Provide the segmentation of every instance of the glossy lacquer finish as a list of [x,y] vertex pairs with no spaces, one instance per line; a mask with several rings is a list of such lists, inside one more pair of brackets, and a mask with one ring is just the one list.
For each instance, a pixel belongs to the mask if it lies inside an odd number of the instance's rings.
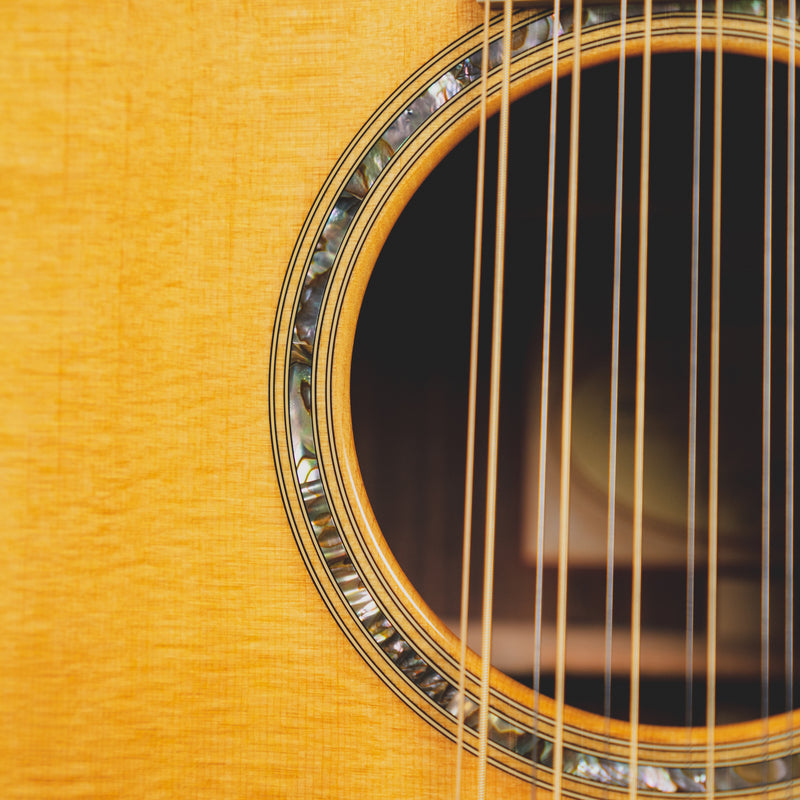
[[[0,706],[0,786],[4,797],[445,797],[453,785],[454,640],[406,583],[382,541],[359,480],[349,429],[347,366],[355,316],[371,263],[399,207],[442,153],[474,125],[478,8],[471,2],[286,2],[265,4],[16,4],[3,28],[0,67],[2,187],[0,252],[2,476]],[[489,796],[528,797],[533,760],[541,783],[548,784],[548,722],[535,748],[530,737],[529,692],[497,674],[494,708],[493,762],[488,779]],[[570,778],[569,793],[596,797],[599,772],[625,779],[624,726],[613,725],[609,741],[590,716],[576,711],[569,716],[569,765],[594,774]],[[767,758],[770,796],[789,796],[786,753],[796,750],[786,720],[775,720],[768,752],[744,729],[721,737],[720,768],[758,785]],[[670,749],[671,734],[648,731],[640,763],[675,782],[703,780],[684,746]],[[553,28],[547,20],[520,20],[520,90],[546,80],[533,54]],[[740,39],[749,47],[760,25],[744,20]],[[466,758],[465,783],[472,792],[476,763]]]

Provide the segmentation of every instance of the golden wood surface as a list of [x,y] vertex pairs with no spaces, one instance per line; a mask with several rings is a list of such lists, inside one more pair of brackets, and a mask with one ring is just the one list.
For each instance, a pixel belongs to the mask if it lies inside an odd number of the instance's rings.
[[304,216],[335,160],[372,110],[406,75],[476,20],[471,2],[329,3],[274,0],[262,3],[17,3],[4,7],[0,49],[0,314],[0,510],[0,796],[7,798],[198,797],[434,797],[446,742],[395,698],[351,650],[313,587],[288,528],[273,473],[267,406],[268,347],[280,282]]
[[[211,3],[19,3],[5,10],[0,52],[0,520],[0,796],[10,798],[195,797],[446,798],[455,758],[452,745],[396,697],[352,649],[317,593],[290,532],[274,472],[267,410],[269,349],[281,281],[305,215],[334,163],[371,113],[405,77],[481,19],[473,0]],[[528,785],[492,770],[489,796],[528,797]],[[474,759],[467,758],[467,786],[474,777]]]

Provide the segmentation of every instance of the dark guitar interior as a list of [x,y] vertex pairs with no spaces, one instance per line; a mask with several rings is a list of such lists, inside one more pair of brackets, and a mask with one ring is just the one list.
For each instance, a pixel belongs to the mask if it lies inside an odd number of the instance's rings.
[[[352,369],[353,430],[365,484],[383,533],[410,580],[440,618],[456,629],[458,623],[477,134],[469,135],[433,172],[401,215],[378,261],[361,312]],[[693,56],[689,53],[654,58],[651,142],[644,534],[642,722],[702,725],[705,699],[703,656],[706,626],[713,57],[703,59],[694,674],[690,720],[685,709],[687,466],[692,201]],[[718,722],[752,719],[760,715],[761,409],[764,215],[764,65],[759,60],[727,56],[724,73]],[[550,89],[543,89],[513,104],[512,113],[495,590],[496,664],[522,682],[531,683],[543,284]],[[579,659],[567,661],[567,702],[602,713],[605,565],[615,181],[617,63],[586,71],[582,80],[572,512],[585,530],[571,540],[568,622],[585,639]],[[633,391],[638,262],[641,60],[630,59],[626,81],[617,515],[617,560],[614,581],[615,640],[611,714],[625,719],[629,694],[625,671],[630,623]],[[770,712],[784,711],[784,548],[785,548],[786,66],[775,65],[772,345]],[[548,487],[558,482],[569,128],[569,79],[560,81],[551,349]],[[479,624],[497,124],[489,125],[472,584],[472,626]],[[557,505],[547,512],[542,615],[545,627],[555,625],[556,560],[552,554]],[[552,668],[543,652],[542,690],[552,694]]]

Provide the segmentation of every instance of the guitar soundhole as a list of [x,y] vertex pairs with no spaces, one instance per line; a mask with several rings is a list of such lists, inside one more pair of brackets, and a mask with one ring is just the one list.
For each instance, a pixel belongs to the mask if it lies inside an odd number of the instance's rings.
[[[477,138],[472,134],[437,167],[403,212],[381,254],[365,297],[356,336],[351,377],[354,436],[365,485],[384,536],[414,587],[454,631],[458,624],[476,154]],[[705,713],[706,551],[708,494],[709,368],[713,61],[704,60],[697,421],[696,569],[694,575],[694,673],[689,720],[686,713],[687,505],[692,199],[693,57],[678,53],[654,59],[651,159],[645,458],[642,722],[702,725]],[[725,64],[722,284],[718,722],[743,721],[761,716],[761,436],[764,168],[764,65],[755,59],[728,57]],[[603,712],[609,410],[613,271],[617,64],[586,71],[582,90],[570,568],[567,702],[587,710]],[[550,90],[541,90],[515,103],[512,110],[497,538],[494,658],[496,665],[525,684],[532,682],[542,320]],[[633,474],[633,404],[638,244],[641,62],[632,58],[627,75],[622,267],[619,425],[611,701],[612,716],[627,719]],[[776,64],[774,120],[771,529],[769,713],[786,710],[784,629],[786,258],[786,67]],[[543,597],[542,690],[551,694],[555,614],[558,453],[560,426],[569,114],[569,80],[561,80],[560,91],[546,515]],[[493,210],[497,124],[489,129],[480,388],[470,644],[478,650],[490,317]]]

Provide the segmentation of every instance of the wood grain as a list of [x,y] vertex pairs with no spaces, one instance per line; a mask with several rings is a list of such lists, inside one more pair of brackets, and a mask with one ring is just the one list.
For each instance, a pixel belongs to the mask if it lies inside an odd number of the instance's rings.
[[409,781],[433,798],[442,738],[394,698],[350,649],[310,582],[288,528],[273,473],[267,410],[268,347],[281,278],[302,221],[326,173],[371,110],[414,68],[475,21],[469,2],[273,3],[18,3],[5,9],[0,64],[0,309],[1,530],[0,535],[0,794],[6,798],[408,796]]
[[[481,8],[470,0],[225,2],[21,2],[5,9],[0,54],[0,602],[0,796],[6,798],[341,798],[447,797],[455,761],[452,745],[391,692],[351,647],[316,591],[294,542],[274,472],[268,410],[269,348],[280,286],[304,218],[337,159],[372,112],[410,73],[480,21]],[[529,786],[494,769],[488,796],[528,797]],[[468,788],[476,777],[473,757],[466,764]]]

